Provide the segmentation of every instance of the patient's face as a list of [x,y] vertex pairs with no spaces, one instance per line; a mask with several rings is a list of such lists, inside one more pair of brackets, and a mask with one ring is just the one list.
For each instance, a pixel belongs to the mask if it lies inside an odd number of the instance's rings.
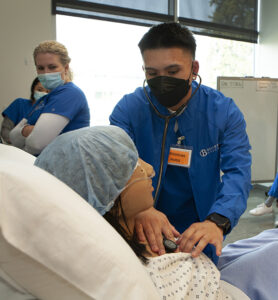
[[136,168],[128,182],[125,190],[121,194],[121,199],[122,205],[126,218],[130,218],[133,217],[140,212],[149,208],[153,205],[153,200],[152,191],[153,193],[152,179],[155,174],[153,167],[149,164],[140,159],[139,158],[138,163]]

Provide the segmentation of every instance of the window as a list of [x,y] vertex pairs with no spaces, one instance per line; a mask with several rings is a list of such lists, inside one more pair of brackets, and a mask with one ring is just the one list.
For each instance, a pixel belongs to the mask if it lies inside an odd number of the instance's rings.
[[140,52],[137,46],[139,40],[148,28],[139,26],[80,18],[64,16],[57,16],[57,40],[66,46],[72,60],[70,65],[73,72],[73,82],[84,91],[88,100],[91,111],[91,125],[109,124],[108,118],[114,106],[122,97],[125,94],[133,92],[135,88],[143,84],[144,76],[142,69],[142,61]]
[[[73,80],[86,94],[91,110],[91,125],[100,125],[109,124],[108,118],[113,109],[116,104],[125,94],[133,92],[136,88],[142,86],[144,78],[141,55],[137,45],[142,36],[150,28],[147,27],[97,20],[59,15],[57,15],[57,40],[66,46],[72,59],[71,66],[74,78]],[[200,64],[200,69],[199,74],[202,76],[203,84],[216,88],[217,76],[253,76],[254,72],[253,68],[254,44],[217,38],[195,35],[197,46],[196,58]]]
[[199,73],[202,77],[204,84],[216,89],[217,87],[217,76],[254,76],[255,72],[254,66],[255,64],[255,49],[256,45],[251,43],[224,39],[204,36],[200,35],[195,35],[197,45],[196,58],[199,61],[200,65]]
[[178,21],[182,24],[188,26],[191,31],[201,34],[256,43],[258,35],[257,28],[257,22],[258,0],[159,0],[142,0],[138,1],[122,0],[52,0],[52,8],[53,14],[60,14],[83,17],[102,20],[149,26],[161,22]]
[[257,28],[257,0],[209,0],[205,1],[201,0],[196,0],[192,1],[179,1],[179,22],[188,26],[194,32],[202,35],[220,37],[236,40],[247,41],[256,43],[258,35]]

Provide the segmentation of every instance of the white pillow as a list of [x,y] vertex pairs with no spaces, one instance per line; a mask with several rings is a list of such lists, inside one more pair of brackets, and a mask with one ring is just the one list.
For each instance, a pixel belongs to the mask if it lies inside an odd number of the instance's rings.
[[8,161],[0,161],[0,230],[0,268],[4,272],[22,288],[40,299],[58,300],[109,299],[117,300],[130,299],[136,300],[149,299],[160,299],[150,279],[137,257],[125,242],[111,226],[84,200],[66,185],[53,176],[35,166]]
[[33,164],[36,158],[36,157],[16,147],[10,145],[0,144],[0,159],[7,160],[11,160],[11,161],[24,163]]

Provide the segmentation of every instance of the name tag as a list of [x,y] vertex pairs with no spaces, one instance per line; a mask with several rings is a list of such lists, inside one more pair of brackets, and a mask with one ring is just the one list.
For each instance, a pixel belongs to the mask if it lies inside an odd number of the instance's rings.
[[189,168],[191,163],[192,149],[185,148],[171,147],[170,150],[168,158],[168,164],[171,165],[185,167]]

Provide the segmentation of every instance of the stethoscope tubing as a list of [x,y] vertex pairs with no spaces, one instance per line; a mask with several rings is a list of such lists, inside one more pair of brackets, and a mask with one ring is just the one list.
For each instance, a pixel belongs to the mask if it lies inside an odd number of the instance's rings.
[[[188,103],[184,103],[180,108],[179,106],[178,110],[173,113],[169,115],[165,115],[161,114],[152,102],[145,88],[146,78],[143,83],[143,89],[146,97],[148,101],[157,115],[161,118],[165,120],[165,122],[162,141],[161,148],[160,163],[158,179],[157,185],[154,198],[154,208],[156,205],[161,183],[163,170],[165,153],[165,146],[168,127],[170,120],[180,114],[184,111]],[[188,101],[194,97],[200,86],[202,81],[201,77],[197,74],[200,80],[198,86],[190,97]]]

